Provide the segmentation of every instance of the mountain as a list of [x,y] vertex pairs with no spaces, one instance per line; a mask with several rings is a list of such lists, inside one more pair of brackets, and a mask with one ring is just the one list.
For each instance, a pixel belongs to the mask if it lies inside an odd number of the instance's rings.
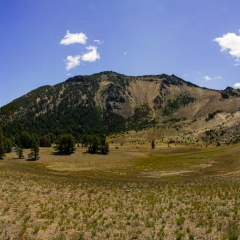
[[44,135],[50,133],[57,135],[63,133],[72,133],[73,135],[94,133],[107,135],[132,130],[136,131],[151,129],[155,129],[152,137],[165,139],[170,142],[203,142],[207,144],[223,142],[237,142],[239,138],[240,91],[229,87],[222,91],[203,88],[182,79],[174,75],[166,75],[128,76],[110,71],[106,71],[86,76],[76,76],[54,86],[46,85],[32,91],[2,107],[0,115],[0,122],[6,135],[10,136],[19,134],[24,131]]

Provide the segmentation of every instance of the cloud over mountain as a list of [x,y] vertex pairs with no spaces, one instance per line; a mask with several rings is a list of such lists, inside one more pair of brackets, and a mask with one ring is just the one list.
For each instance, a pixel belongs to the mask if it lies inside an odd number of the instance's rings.
[[208,76],[204,76],[203,78],[207,81],[213,80],[212,79],[212,78]]
[[95,46],[89,46],[85,48],[89,51],[86,53],[81,57],[82,61],[93,62],[97,60],[98,59],[100,59],[100,56],[98,52],[97,51],[97,47]]
[[228,34],[224,34],[222,37],[216,38],[212,41],[215,41],[220,45],[222,53],[223,51],[227,51],[231,56],[235,58],[235,60],[237,63],[237,65],[239,65],[240,59],[240,36],[239,36],[234,33],[226,33]]
[[79,65],[80,65],[80,60],[81,56],[80,55],[72,56],[69,55],[69,57],[68,55],[65,61],[66,65],[66,69],[67,71]]
[[239,90],[240,86],[240,82],[236,82],[238,83],[235,83],[233,87],[236,88],[238,88]]
[[206,81],[217,80],[222,79],[222,77],[221,76],[217,76],[211,77],[207,75],[203,77]]
[[82,44],[86,44],[86,40],[88,39],[86,35],[85,34],[80,32],[81,33],[70,33],[67,29],[67,33],[64,37],[60,42],[60,44],[64,45],[68,45],[77,43]]
[[[98,59],[100,59],[100,56],[98,52],[97,51],[97,47],[91,45],[85,48],[88,50],[88,51],[82,55],[78,55],[72,56],[68,55],[66,59],[64,60],[66,65],[66,70],[68,71],[73,68],[79,65],[80,65],[80,60],[87,62],[94,62]],[[67,30],[67,34],[64,37],[60,42],[60,44],[64,45],[75,44],[75,43],[86,44],[88,38],[87,37],[84,33],[77,33],[73,34],[68,31]],[[101,44],[100,40],[94,40],[95,43]]]

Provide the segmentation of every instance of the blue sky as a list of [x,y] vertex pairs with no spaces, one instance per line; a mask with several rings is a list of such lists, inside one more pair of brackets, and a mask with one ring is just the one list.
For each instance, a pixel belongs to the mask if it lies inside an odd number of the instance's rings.
[[173,74],[200,86],[215,89],[224,89],[228,86],[240,88],[240,21],[239,14],[240,4],[239,0],[148,0],[9,0],[0,2],[0,28],[1,32],[0,45],[0,107],[34,89],[44,85],[54,85],[76,75],[86,75],[109,70],[128,75]]

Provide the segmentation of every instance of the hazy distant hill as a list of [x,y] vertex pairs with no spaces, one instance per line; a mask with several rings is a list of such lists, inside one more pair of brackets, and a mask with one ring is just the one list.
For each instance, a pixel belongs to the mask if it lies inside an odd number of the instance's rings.
[[175,142],[178,136],[190,135],[193,140],[201,139],[207,142],[211,137],[215,141],[238,141],[238,134],[240,102],[240,92],[229,87],[222,91],[213,90],[199,87],[173,75],[168,75],[128,76],[114,72],[107,71],[87,76],[76,76],[54,86],[43,86],[30,92],[6,105],[1,108],[0,122],[6,134],[11,135],[26,131],[43,135],[50,132],[54,134],[69,132],[75,135],[79,133],[86,133],[109,134],[116,132],[121,132],[133,129],[137,131],[154,127],[157,133],[164,135]]

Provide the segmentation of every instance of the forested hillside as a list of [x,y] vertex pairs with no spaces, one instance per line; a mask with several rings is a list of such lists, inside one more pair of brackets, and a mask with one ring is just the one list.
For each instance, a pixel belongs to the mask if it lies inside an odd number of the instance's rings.
[[[56,136],[63,134],[71,134],[77,138],[80,135],[85,135],[92,134],[104,136],[116,133],[125,132],[131,130],[139,131],[145,129],[155,128],[160,130],[170,136],[169,129],[172,129],[172,136],[178,135],[185,132],[195,132],[194,137],[200,139],[207,139],[206,131],[213,130],[218,133],[221,127],[221,139],[225,139],[231,138],[231,132],[237,129],[239,124],[237,116],[240,104],[240,91],[228,87],[226,90],[222,91],[201,88],[174,75],[169,76],[165,74],[158,75],[138,76],[128,76],[111,71],[107,71],[87,76],[77,76],[67,79],[66,81],[53,86],[43,86],[30,92],[6,105],[1,108],[0,121],[4,134],[8,138],[12,137],[17,138],[24,132],[34,134],[40,138],[47,135]],[[228,118],[231,114],[232,118]]]

